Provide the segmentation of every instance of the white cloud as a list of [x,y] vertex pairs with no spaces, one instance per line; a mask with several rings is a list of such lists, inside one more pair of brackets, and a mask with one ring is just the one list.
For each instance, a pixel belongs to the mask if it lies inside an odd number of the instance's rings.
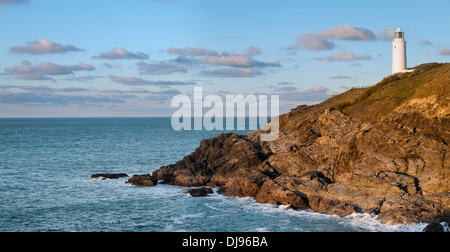
[[251,68],[219,68],[221,69],[208,70],[204,70],[203,73],[207,75],[215,76],[220,77],[253,77],[264,74],[260,71],[255,70]]
[[292,82],[288,82],[285,81],[277,83],[277,85],[294,85],[296,84]]
[[432,41],[431,43],[430,41],[425,39],[422,39],[418,42],[422,45],[432,45]]
[[387,29],[382,29],[378,31],[378,35],[380,40],[391,41],[394,39],[395,35],[395,29],[389,28]]
[[329,41],[314,34],[302,34],[297,38],[298,44],[289,47],[288,49],[292,50],[297,49],[301,47],[306,49],[309,50],[315,51],[330,50],[335,48],[336,46],[334,43]]
[[135,94],[142,94],[149,93],[151,92],[145,89],[139,88],[134,88],[131,90],[125,90],[127,91],[114,89],[104,90],[100,92],[104,93],[121,94],[128,94],[126,93]]
[[107,59],[111,60],[128,59],[135,59],[144,60],[149,58],[149,55],[146,54],[141,52],[132,53],[127,50],[122,48],[116,47],[107,52],[103,53],[100,53],[99,55],[91,57],[94,59]]
[[352,77],[348,76],[339,75],[337,76],[331,76],[328,78],[333,79],[349,79]]
[[326,29],[316,34],[319,37],[324,39],[345,40],[357,40],[372,41],[377,40],[377,36],[371,31],[367,29],[359,27],[354,27],[348,24],[347,24],[343,26],[338,26],[328,29]]
[[153,81],[145,80],[140,78],[132,77],[120,77],[112,75],[108,77],[113,81],[124,85],[139,86],[143,86],[147,85],[149,86],[153,85],[162,86],[179,86],[190,85],[194,85],[197,83],[193,82],[173,81],[165,81],[161,80],[157,81]]
[[41,38],[29,43],[25,46],[15,46],[10,48],[10,51],[15,53],[26,54],[31,54],[35,55],[55,53],[64,53],[72,51],[82,51],[82,49],[80,49],[72,45],[65,45],[65,46],[55,43],[47,39],[45,39]]
[[168,54],[183,55],[192,56],[217,56],[219,53],[215,51],[208,49],[204,49],[200,47],[196,48],[187,47],[185,48],[179,48],[171,47],[173,48],[169,48],[167,51]]
[[241,68],[264,67],[278,67],[282,66],[278,63],[270,63],[258,61],[253,59],[247,55],[219,55],[219,56],[203,58],[199,60],[200,63],[207,64],[222,66],[234,67]]
[[336,44],[332,41],[344,40],[345,41],[365,41],[388,40],[392,40],[394,33],[394,29],[383,29],[379,31],[377,36],[373,31],[368,29],[356,26],[352,26],[347,24],[343,26],[338,26],[323,30],[319,32],[311,34],[303,34],[299,35],[296,39],[297,43],[290,46],[285,49],[290,50],[296,50],[302,48],[313,51],[331,50],[335,48]]
[[440,55],[446,56],[450,55],[450,48],[442,48],[444,49],[440,49],[438,53]]
[[176,64],[160,62],[161,63],[151,63],[151,64],[144,62],[140,62],[136,64],[138,67],[141,74],[158,75],[163,75],[177,73],[185,73],[187,72],[187,68]]

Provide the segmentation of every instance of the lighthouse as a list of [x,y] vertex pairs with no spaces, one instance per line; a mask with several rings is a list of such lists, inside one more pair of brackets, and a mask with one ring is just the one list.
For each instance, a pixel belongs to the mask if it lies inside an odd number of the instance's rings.
[[405,38],[404,33],[399,27],[395,32],[395,36],[393,42],[393,57],[392,74],[403,72],[407,70],[406,46],[406,42]]

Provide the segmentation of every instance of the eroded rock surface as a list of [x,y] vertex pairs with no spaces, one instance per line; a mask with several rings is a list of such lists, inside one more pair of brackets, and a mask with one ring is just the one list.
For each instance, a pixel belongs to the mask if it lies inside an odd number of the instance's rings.
[[[274,142],[260,142],[261,130],[242,135],[232,134],[222,134],[216,138],[203,140],[196,151],[175,164],[163,167],[153,173],[154,177],[172,185],[192,187],[208,186],[221,188],[226,196],[253,197],[259,202],[287,205],[294,209],[310,209],[317,212],[345,216],[355,213],[368,213],[376,215],[380,221],[395,224],[417,222],[429,222],[438,217],[444,217],[450,215],[450,154],[449,150],[450,136],[449,98],[433,99],[435,110],[423,112],[425,107],[416,105],[421,99],[393,101],[375,96],[376,100],[367,105],[363,103],[378,93],[372,92],[362,95],[366,100],[348,103],[352,106],[346,104],[339,109],[325,103],[313,106],[300,106],[285,115],[280,116],[280,137]],[[447,91],[450,83],[450,65],[447,64],[440,70],[444,76],[439,77]],[[375,91],[391,88],[393,84],[386,81]],[[417,75],[412,75],[411,81],[417,79]],[[419,107],[421,111],[416,113],[414,107]],[[424,81],[424,85],[432,85]],[[377,106],[378,110],[372,109]]]

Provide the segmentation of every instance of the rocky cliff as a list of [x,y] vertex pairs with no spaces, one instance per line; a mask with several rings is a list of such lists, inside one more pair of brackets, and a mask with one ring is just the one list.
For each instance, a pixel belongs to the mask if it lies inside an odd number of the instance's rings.
[[203,140],[196,151],[175,164],[163,167],[152,174],[164,183],[181,186],[203,186],[220,187],[226,196],[253,197],[259,202],[288,205],[293,209],[308,209],[322,213],[344,216],[357,212],[377,215],[378,220],[394,224],[417,222],[436,222],[447,221],[450,214],[450,151],[450,64],[436,64],[417,70],[413,73],[399,74],[387,78],[371,88],[352,89],[345,93],[314,106],[300,106],[280,117],[280,137],[274,142],[261,142],[260,135],[265,132],[261,130],[242,135],[232,134],[223,134],[215,138]]

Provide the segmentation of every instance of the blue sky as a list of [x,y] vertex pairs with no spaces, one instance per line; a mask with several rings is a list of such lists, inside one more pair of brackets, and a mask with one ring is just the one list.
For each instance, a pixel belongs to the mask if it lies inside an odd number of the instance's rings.
[[135,0],[131,1],[99,0],[95,1],[73,0],[56,1],[44,0],[0,0],[0,117],[81,117],[170,116],[174,109],[170,107],[170,100],[177,94],[192,94],[194,86],[201,86],[206,94],[230,95],[247,94],[279,94],[283,113],[300,104],[314,104],[325,100],[332,94],[344,92],[350,87],[372,85],[391,73],[391,37],[394,29],[400,27],[406,32],[409,67],[428,62],[448,62],[450,58],[449,0],[415,1],[336,1],[214,0]]

